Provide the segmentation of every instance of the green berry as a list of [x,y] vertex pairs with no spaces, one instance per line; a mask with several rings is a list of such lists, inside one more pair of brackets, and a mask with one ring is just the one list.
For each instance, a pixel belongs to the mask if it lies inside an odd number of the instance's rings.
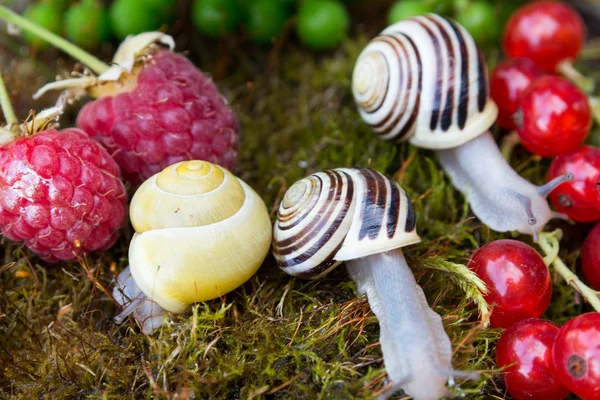
[[248,12],[246,26],[249,35],[252,40],[258,43],[268,43],[282,33],[287,17],[287,12],[282,2],[275,2],[271,0],[256,0],[248,7]]
[[475,1],[470,3],[470,5],[457,15],[457,21],[467,29],[478,44],[484,44],[489,43],[497,39],[500,33],[500,24],[499,19],[492,5],[484,1]]
[[113,29],[117,37],[121,40],[125,39],[129,35],[133,35],[145,32],[157,30],[161,25],[161,16],[154,10],[146,5],[145,2],[138,0],[116,0],[112,5],[110,9],[110,18]]
[[[61,12],[57,7],[49,3],[40,3],[31,5],[25,10],[24,17],[30,21],[56,34],[59,34],[61,30]],[[49,48],[50,44],[35,35],[28,32],[23,32],[24,39],[31,46],[41,50]]]
[[427,2],[433,6],[433,12],[443,15],[450,15],[452,11],[454,4],[454,0],[430,0]]
[[340,43],[345,37],[349,27],[350,21],[349,15],[343,4],[336,0],[323,0],[321,1],[309,1],[303,4],[298,11],[296,31],[301,42],[305,45],[316,50],[329,49],[334,47]]
[[71,4],[71,0],[43,0],[44,3],[47,3],[53,6],[58,9],[61,13],[63,13],[68,9]]
[[162,24],[167,24],[171,23],[174,19],[175,15],[176,4],[176,0],[144,0],[147,7],[152,9],[162,17],[160,19]]
[[418,0],[400,0],[393,5],[388,14],[388,24],[392,24],[400,21],[410,17],[431,13],[435,11],[434,5]]
[[199,31],[209,36],[221,36],[233,32],[241,21],[242,11],[240,6],[236,0],[195,0],[192,10],[192,21]]
[[111,35],[111,30],[110,17],[107,11],[99,1],[85,1],[69,8],[64,16],[64,26],[66,37],[79,46],[90,49],[98,47],[102,43],[109,40]]

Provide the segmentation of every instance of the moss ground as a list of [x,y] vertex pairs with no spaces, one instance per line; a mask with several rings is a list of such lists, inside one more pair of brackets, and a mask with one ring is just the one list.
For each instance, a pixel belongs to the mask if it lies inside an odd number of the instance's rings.
[[[160,331],[149,337],[143,336],[132,320],[119,327],[111,319],[119,311],[109,295],[115,277],[127,264],[127,248],[133,229],[125,226],[120,241],[110,252],[92,255],[76,263],[46,264],[24,249],[4,240],[0,276],[0,398],[43,398],[314,399],[367,399],[381,392],[387,384],[378,341],[378,326],[365,298],[357,298],[355,288],[342,267],[318,282],[292,279],[280,271],[269,256],[257,275],[242,287],[221,299],[195,305],[190,314],[171,316]],[[507,398],[493,360],[495,342],[501,331],[483,328],[477,309],[486,310],[475,280],[463,268],[473,250],[483,243],[512,235],[492,232],[473,218],[464,200],[440,170],[433,153],[405,145],[395,146],[378,140],[361,121],[356,112],[350,92],[350,78],[354,60],[369,38],[382,28],[385,2],[374,2],[371,9],[356,7],[356,14],[380,24],[356,23],[351,38],[334,52],[315,53],[302,49],[290,37],[270,48],[255,48],[241,38],[211,43],[190,34],[188,27],[174,27],[179,49],[189,49],[189,56],[204,70],[213,75],[239,116],[244,137],[237,174],[259,192],[273,213],[285,189],[299,178],[317,170],[347,166],[368,166],[395,176],[411,195],[418,215],[417,228],[424,241],[405,250],[408,259],[433,308],[441,315],[455,349],[455,368],[483,371],[481,381],[461,383],[455,390],[470,399]],[[0,43],[1,66],[21,118],[31,109],[54,102],[50,95],[37,104],[29,99],[34,89],[69,67],[52,52],[33,57],[19,50],[15,39],[2,37]],[[557,276],[552,303],[545,316],[559,324],[588,309]],[[522,175],[537,183],[543,183],[547,164],[517,148],[510,162]],[[558,225],[566,232],[561,256],[575,269],[579,246],[589,226],[575,226],[562,222]],[[486,51],[491,63],[498,58],[498,49]],[[531,244],[529,237],[518,238]],[[109,56],[111,47],[102,51]],[[72,115],[64,119],[67,126]]]

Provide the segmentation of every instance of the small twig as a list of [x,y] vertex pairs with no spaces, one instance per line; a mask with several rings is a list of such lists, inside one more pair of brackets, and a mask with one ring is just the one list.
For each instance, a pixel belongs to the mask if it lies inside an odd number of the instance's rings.
[[582,90],[586,93],[592,93],[594,89],[595,85],[595,81],[587,77],[580,72],[575,68],[570,60],[565,60],[558,64],[556,70],[562,75],[566,78],[574,83]]
[[505,160],[510,161],[511,156],[514,149],[521,142],[518,133],[515,131],[511,131],[502,138],[501,143],[501,153]]
[[18,121],[12,105],[10,99],[10,97],[5,86],[2,75],[0,71],[0,105],[6,121],[8,127],[13,126],[18,124]]
[[555,271],[559,273],[567,282],[571,286],[586,299],[595,310],[600,312],[600,293],[592,289],[583,283],[566,265],[558,255],[559,249],[559,240],[562,236],[562,231],[558,229],[553,232],[547,232],[540,234],[538,244],[546,255],[544,261],[548,267],[551,263],[554,267]]

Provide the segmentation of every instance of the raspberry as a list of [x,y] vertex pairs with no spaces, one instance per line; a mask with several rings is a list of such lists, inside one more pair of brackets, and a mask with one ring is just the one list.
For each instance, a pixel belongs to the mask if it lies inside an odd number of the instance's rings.
[[78,115],[77,125],[101,143],[115,159],[121,168],[124,178],[135,183],[139,183],[172,164],[183,160],[198,159],[218,164],[229,169],[233,168],[236,159],[238,146],[238,123],[233,113],[210,78],[201,73],[187,58],[165,50],[159,50],[137,75],[137,86],[131,91],[100,98],[85,105]]
[[48,261],[73,260],[80,254],[91,251],[108,249],[116,240],[118,230],[125,217],[127,197],[120,175],[119,167],[106,151],[81,130],[72,128],[59,131],[47,130],[28,137],[22,137],[0,147],[0,228],[5,237],[17,241],[23,241],[27,247]]

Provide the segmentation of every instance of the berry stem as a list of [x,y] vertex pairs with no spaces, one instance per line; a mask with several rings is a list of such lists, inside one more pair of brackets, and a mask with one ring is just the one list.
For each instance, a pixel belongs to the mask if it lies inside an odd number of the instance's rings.
[[11,126],[19,124],[10,100],[10,98],[5,86],[2,75],[0,71],[0,105],[9,129]]
[[585,298],[596,311],[600,312],[600,300],[599,293],[586,285],[569,269],[558,255],[560,247],[559,241],[562,236],[562,231],[558,229],[553,232],[545,232],[540,234],[538,244],[545,254],[544,261],[548,267],[551,263],[554,267],[555,271],[559,273],[567,282],[571,286]]
[[593,92],[595,85],[595,81],[585,76],[581,73],[573,66],[572,62],[568,60],[564,60],[558,64],[556,70],[562,75],[577,85],[580,89],[589,94],[589,93]]
[[68,54],[91,69],[95,73],[99,75],[109,69],[108,65],[84,50],[46,29],[39,26],[16,13],[4,6],[0,6],[0,18],[24,30],[32,33]]
[[509,162],[513,151],[515,147],[521,143],[520,138],[517,131],[512,130],[501,139],[501,146],[500,148],[503,158]]
[[600,124],[600,98],[599,98],[595,96],[588,96],[589,101],[592,112],[592,116],[593,115],[596,122]]

